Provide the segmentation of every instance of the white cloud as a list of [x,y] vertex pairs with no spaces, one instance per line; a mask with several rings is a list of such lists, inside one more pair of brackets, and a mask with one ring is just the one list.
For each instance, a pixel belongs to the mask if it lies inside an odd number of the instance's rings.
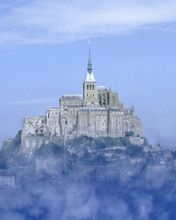
[[52,43],[68,41],[106,35],[127,33],[133,31],[150,26],[162,24],[170,25],[176,21],[176,0],[102,0],[100,1],[96,0],[92,1],[84,0],[33,0],[29,1],[23,0],[18,0],[11,3],[0,3],[0,43]]

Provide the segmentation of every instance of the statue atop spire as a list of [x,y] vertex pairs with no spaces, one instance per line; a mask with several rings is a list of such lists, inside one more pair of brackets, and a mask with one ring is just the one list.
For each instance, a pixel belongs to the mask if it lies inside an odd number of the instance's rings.
[[89,74],[91,74],[93,69],[92,66],[91,52],[91,42],[89,39],[89,54],[88,65],[87,70]]

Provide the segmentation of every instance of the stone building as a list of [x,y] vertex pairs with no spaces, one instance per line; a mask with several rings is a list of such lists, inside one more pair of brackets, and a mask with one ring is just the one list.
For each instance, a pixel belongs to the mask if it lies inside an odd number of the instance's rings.
[[9,170],[4,170],[0,169],[0,187],[8,186],[11,187],[15,187],[15,175],[8,171]]
[[32,117],[28,117],[24,119],[22,131],[22,143],[23,151],[25,154],[43,143],[48,143],[57,137],[65,140],[84,135],[94,137],[112,137],[116,138],[125,136],[126,132],[133,132],[135,137],[142,136],[142,127],[141,122],[135,115],[134,107],[129,108],[125,108],[123,104],[120,102],[118,94],[110,89],[102,86],[98,86],[93,73],[92,62],[89,48],[89,57],[86,77],[83,83],[83,95],[65,95],[59,98],[59,107],[49,109],[44,116]]

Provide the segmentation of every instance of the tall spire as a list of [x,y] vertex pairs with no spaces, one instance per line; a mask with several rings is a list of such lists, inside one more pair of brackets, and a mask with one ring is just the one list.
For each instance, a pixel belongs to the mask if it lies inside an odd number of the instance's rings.
[[89,74],[91,74],[93,69],[92,66],[91,52],[91,43],[89,39],[89,52],[88,65],[87,70]]
[[95,78],[94,78],[92,65],[91,52],[91,44],[89,40],[89,56],[88,60],[87,73],[86,77],[85,82],[96,82]]

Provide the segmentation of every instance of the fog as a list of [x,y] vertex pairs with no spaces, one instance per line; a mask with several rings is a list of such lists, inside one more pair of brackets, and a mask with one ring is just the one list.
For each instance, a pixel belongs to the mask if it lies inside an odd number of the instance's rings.
[[147,155],[140,151],[142,153],[135,151],[133,152],[128,150],[126,157],[107,162],[98,156],[92,155],[82,152],[80,156],[69,154],[62,150],[57,155],[51,154],[44,155],[40,152],[31,158],[27,159],[19,155],[12,158],[9,163],[16,176],[16,182],[15,187],[0,187],[0,219],[7,220],[35,220],[39,219],[46,220],[94,220],[141,219],[174,219],[176,215],[175,207],[176,203],[176,198],[175,194],[176,186],[176,171],[173,158],[165,162],[165,165],[161,165],[158,158],[162,157],[159,152]]

